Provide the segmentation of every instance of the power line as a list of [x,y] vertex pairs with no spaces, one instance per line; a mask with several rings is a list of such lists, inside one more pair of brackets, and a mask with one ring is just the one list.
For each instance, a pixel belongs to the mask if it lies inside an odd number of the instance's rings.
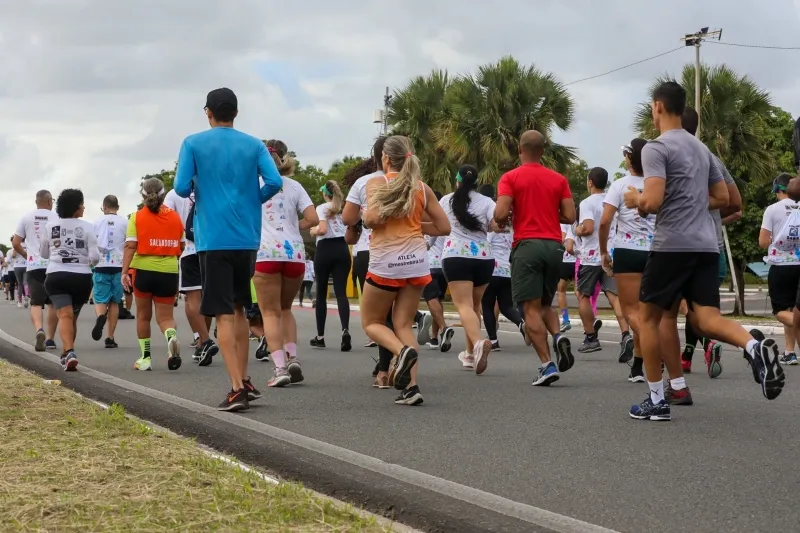
[[715,41],[707,41],[714,44],[728,46],[748,48],[764,49],[787,50],[800,50],[800,47],[788,47],[778,46],[756,45],[734,43]]
[[564,84],[567,86],[597,78],[608,75],[633,66],[667,55],[682,49],[685,47],[681,46],[671,50],[631,63],[603,73],[580,79]]

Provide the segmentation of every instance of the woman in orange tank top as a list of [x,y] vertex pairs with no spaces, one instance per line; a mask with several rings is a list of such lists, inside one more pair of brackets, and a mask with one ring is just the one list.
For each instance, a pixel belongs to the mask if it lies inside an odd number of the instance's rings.
[[[423,288],[431,279],[427,256],[427,246],[423,235],[442,236],[450,234],[450,224],[433,191],[421,181],[419,161],[408,138],[400,136],[392,136],[387,139],[383,147],[382,164],[385,176],[377,177],[367,183],[367,208],[363,216],[364,225],[372,230],[369,267],[361,305],[362,326],[367,336],[394,354],[388,373],[380,372],[377,379],[385,379],[403,392],[394,401],[401,405],[419,405],[424,401],[416,383],[418,352],[412,326]],[[392,310],[394,331],[385,325],[386,316]]]

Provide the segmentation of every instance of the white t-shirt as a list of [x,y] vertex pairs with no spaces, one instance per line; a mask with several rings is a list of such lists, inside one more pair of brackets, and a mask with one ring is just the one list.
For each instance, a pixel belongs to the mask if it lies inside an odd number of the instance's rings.
[[437,269],[442,269],[441,263],[443,250],[446,237],[438,236],[440,237],[433,237],[425,235],[425,238],[429,246],[428,253],[429,268],[432,270]]
[[106,214],[96,221],[93,226],[100,258],[96,268],[111,268],[122,269],[123,253],[126,240],[126,235],[128,223],[127,219],[117,214]]
[[[567,224],[561,224],[561,233],[565,234],[564,241],[565,246],[566,244],[566,240],[569,239],[576,240],[574,234],[572,234],[572,230],[571,225]],[[575,263],[577,258],[569,253],[565,249],[562,260],[562,262],[567,263]],[[577,241],[576,246],[577,248]]]
[[[181,219],[185,231],[189,214],[194,203],[194,192],[191,192],[189,198],[181,198],[174,190],[170,190],[167,194],[164,200],[164,205],[178,213]],[[184,250],[181,255],[181,259],[188,256],[196,255],[196,247],[194,242],[186,238]]]
[[315,279],[314,263],[310,260],[306,260],[305,263],[304,281],[309,281],[313,282]]
[[617,180],[612,183],[604,199],[604,203],[617,208],[616,219],[616,238],[613,242],[613,247],[610,237],[609,248],[615,248],[642,251],[649,251],[655,226],[656,215],[652,214],[644,218],[640,217],[638,209],[626,207],[624,203],[624,194],[628,191],[628,187],[634,187],[641,193],[644,187],[644,178],[628,175]]
[[21,243],[22,247],[26,250],[26,254],[22,255],[13,250],[13,255],[10,261],[11,266],[14,268],[27,268],[27,247],[25,243]]
[[341,212],[333,217],[328,218],[329,211],[332,206],[332,202],[327,202],[316,207],[316,212],[320,221],[325,221],[327,224],[327,232],[323,235],[317,235],[316,242],[326,239],[339,238],[343,238],[345,235],[346,228],[342,220]]
[[28,254],[26,266],[28,271],[46,269],[48,265],[48,260],[41,257],[40,251],[42,242],[48,235],[45,227],[49,221],[57,219],[57,215],[53,211],[45,209],[37,209],[24,215],[18,224],[15,234],[25,240]]
[[46,226],[46,234],[42,240],[40,248],[41,257],[50,259],[47,268],[47,273],[64,272],[91,274],[91,265],[97,264],[100,258],[93,225],[86,221],[74,218],[64,219],[54,217]]
[[580,204],[580,218],[579,223],[589,220],[594,221],[594,232],[590,235],[581,237],[580,250],[580,255],[581,265],[593,265],[600,266],[601,260],[599,246],[599,229],[600,221],[602,216],[605,193],[594,194],[583,200]]
[[[351,203],[360,207],[361,215],[365,211],[367,207],[366,186],[370,179],[384,175],[383,171],[378,171],[358,178],[350,189],[346,201]],[[353,247],[353,255],[355,255],[360,251],[368,251],[372,230],[368,228],[363,227],[358,242]]]
[[306,262],[305,246],[299,227],[299,216],[305,209],[313,204],[308,194],[298,182],[288,177],[283,177],[283,186],[278,193],[262,205],[261,241],[257,256],[257,262],[273,261],[290,262]]
[[764,213],[761,228],[770,232],[772,237],[772,242],[768,249],[768,255],[763,259],[767,264],[774,265],[796,265],[800,264],[800,259],[793,253],[779,249],[774,246],[775,239],[793,210],[800,208],[800,204],[787,198],[767,207]]
[[495,266],[493,276],[500,277],[511,278],[510,254],[513,241],[513,230],[509,228],[509,231],[496,233],[491,232],[487,235],[490,243],[495,261]]
[[469,231],[458,222],[452,209],[451,202],[453,193],[443,196],[440,203],[451,224],[451,233],[445,240],[442,256],[442,260],[449,258],[492,259],[493,255],[488,239],[488,224],[494,218],[495,202],[491,199],[474,191],[470,191],[470,200],[468,211],[478,219],[481,225],[482,229],[478,231]]

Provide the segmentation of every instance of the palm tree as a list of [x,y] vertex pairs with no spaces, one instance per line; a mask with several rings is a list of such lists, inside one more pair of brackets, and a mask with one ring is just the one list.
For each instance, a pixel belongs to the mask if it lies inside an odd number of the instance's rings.
[[472,163],[479,167],[482,182],[495,182],[502,173],[512,168],[517,163],[519,138],[524,131],[534,129],[544,134],[548,142],[544,163],[564,172],[576,159],[575,149],[550,142],[555,128],[565,130],[570,127],[574,114],[574,102],[562,84],[551,73],[544,73],[532,66],[524,66],[509,55],[495,63],[480,66],[476,75],[463,75],[452,83],[446,93],[443,113],[433,132],[436,145],[458,163]]
[[[701,66],[701,119],[700,138],[740,180],[759,184],[774,178],[775,164],[766,143],[767,137],[766,121],[772,111],[770,94],[760,89],[747,75],[740,75],[724,64],[712,67]],[[641,103],[635,114],[634,128],[646,138],[656,138],[658,134],[653,125],[650,102]],[[680,82],[689,95],[695,95],[695,66],[689,63],[683,69]],[[654,81],[650,92],[665,81],[676,81],[667,76],[661,76]]]

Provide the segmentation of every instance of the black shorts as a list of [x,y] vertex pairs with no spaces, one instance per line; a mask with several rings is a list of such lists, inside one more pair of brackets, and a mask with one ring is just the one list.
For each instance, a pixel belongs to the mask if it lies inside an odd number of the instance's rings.
[[564,262],[562,261],[559,274],[560,280],[571,281],[575,280],[575,262]]
[[690,309],[693,303],[708,307],[720,308],[719,283],[719,252],[655,252],[651,251],[643,274],[639,298],[641,302],[654,304],[664,309],[671,309],[681,298],[685,298]]
[[613,253],[613,270],[614,274],[640,274],[644,272],[649,253],[648,251],[623,249],[616,248]]
[[155,303],[169,304],[173,304],[178,292],[179,275],[175,273],[166,273],[137,269],[133,277],[133,283],[134,295],[138,298],[151,298]]
[[46,277],[46,269],[40,269],[28,270],[26,274],[26,279],[29,287],[30,305],[36,307],[43,307],[52,303],[44,286]]
[[49,298],[56,310],[69,307],[73,308],[73,313],[77,315],[82,307],[89,301],[92,288],[92,273],[53,272],[46,275],[44,286]]
[[473,259],[460,257],[442,259],[442,268],[445,277],[448,283],[463,281],[467,281],[471,282],[477,287],[487,285],[491,280],[494,271],[495,263],[495,259]]
[[446,294],[448,284],[446,278],[442,269],[432,269],[431,272],[432,281],[423,289],[423,297],[425,301],[438,300],[443,300]]
[[785,265],[781,266],[771,265],[768,274],[768,287],[773,313],[776,314],[782,311],[791,310],[796,306],[800,306],[800,265]]
[[202,290],[202,281],[200,265],[200,261],[197,254],[193,254],[180,259],[180,292],[184,294],[188,292]]
[[369,264],[369,250],[364,251],[360,251],[353,257],[352,270],[352,276],[354,283],[358,283],[363,291],[363,286],[366,281],[366,276]]
[[213,316],[234,314],[235,310],[252,304],[250,284],[255,272],[256,250],[212,250],[198,253],[200,264],[203,289],[200,312],[206,316]]
[[577,288],[577,292],[587,297],[593,296],[598,282],[601,286],[602,291],[617,294],[617,289],[615,281],[612,277],[608,276],[601,266],[597,265],[584,265],[582,264],[579,269]]

